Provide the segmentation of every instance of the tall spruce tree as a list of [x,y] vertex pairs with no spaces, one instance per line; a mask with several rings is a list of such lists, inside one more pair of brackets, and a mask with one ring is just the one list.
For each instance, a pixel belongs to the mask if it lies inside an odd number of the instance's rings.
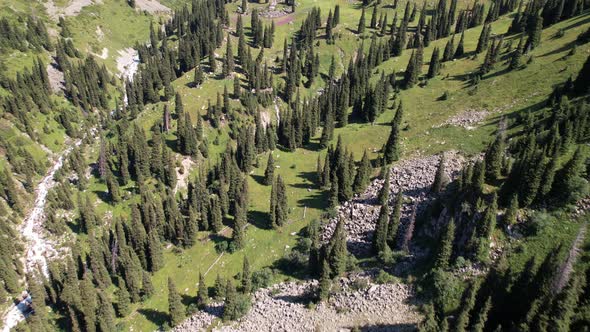
[[399,145],[400,135],[400,127],[402,122],[403,112],[403,107],[401,102],[400,102],[393,120],[390,135],[384,149],[384,161],[388,164],[398,160],[400,156],[400,149]]
[[184,318],[185,312],[180,296],[177,292],[175,285],[172,279],[169,276],[168,281],[168,298],[169,316],[169,320],[170,326],[175,326],[182,322]]

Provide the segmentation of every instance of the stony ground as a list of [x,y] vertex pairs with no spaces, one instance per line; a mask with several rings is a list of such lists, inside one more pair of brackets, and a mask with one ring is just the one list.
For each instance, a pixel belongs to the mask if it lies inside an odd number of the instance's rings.
[[[402,209],[402,214],[400,231],[404,230],[404,226],[408,221],[412,211],[415,205],[418,214],[425,208],[430,198],[429,194],[441,156],[431,156],[422,158],[417,158],[404,161],[391,168],[390,177],[390,191],[389,198],[390,212],[395,204],[395,197],[398,191],[402,189],[404,202]],[[351,253],[360,256],[364,256],[370,252],[372,238],[380,208],[376,201],[378,195],[383,185],[383,180],[375,179],[364,193],[341,205],[338,209],[338,216],[345,220],[348,234],[348,248]],[[464,157],[453,151],[446,152],[445,172],[448,179],[453,179],[457,176],[465,161]],[[331,237],[338,219],[334,218],[323,226],[322,238],[325,242]]]
[[[347,331],[358,326],[366,327],[370,330],[395,331],[413,331],[417,322],[421,319],[412,300],[413,291],[409,286],[402,284],[373,284],[366,275],[357,275],[350,278],[343,278],[339,280],[340,291],[332,296],[329,301],[321,303],[314,308],[308,308],[306,303],[317,286],[317,281],[291,282],[281,283],[254,293],[252,307],[247,315],[238,321],[228,325],[215,327],[214,331],[228,332],[239,331],[252,332],[267,331]],[[204,330],[223,312],[220,304],[215,304],[190,318],[173,330],[179,332]]]

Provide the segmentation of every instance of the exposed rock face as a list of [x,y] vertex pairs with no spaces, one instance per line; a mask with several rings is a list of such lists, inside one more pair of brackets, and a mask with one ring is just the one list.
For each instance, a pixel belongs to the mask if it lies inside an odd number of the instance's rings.
[[209,326],[213,323],[213,321],[222,315],[223,311],[223,303],[214,303],[209,305],[203,310],[198,312],[184,321],[183,323],[175,327],[172,331],[179,332],[188,332],[205,330]]
[[[249,313],[237,322],[231,325],[219,327],[215,331],[229,332],[236,331],[347,331],[356,326],[387,326],[387,331],[413,331],[417,322],[421,319],[414,306],[408,302],[413,293],[412,289],[408,286],[403,284],[386,284],[380,285],[371,283],[368,277],[359,275],[349,279],[345,278],[338,280],[341,291],[312,309],[306,308],[305,302],[317,286],[317,281],[294,282],[282,283],[269,288],[257,291],[254,296],[253,305]],[[354,287],[355,280],[365,279],[364,287]]]
[[[428,195],[440,161],[440,156],[428,156],[430,157],[419,158],[403,161],[391,168],[389,181],[390,185],[389,203],[391,212],[395,203],[395,197],[398,191],[402,190],[404,199],[400,228],[397,234],[402,234],[415,205],[419,216],[432,198]],[[338,217],[345,219],[348,236],[348,250],[355,255],[360,256],[366,255],[370,252],[372,238],[380,208],[377,204],[377,196],[383,185],[383,180],[376,178],[362,195],[353,198],[350,202],[346,202],[338,208]],[[445,166],[445,172],[448,179],[455,179],[465,163],[465,158],[454,151],[444,153],[446,157]],[[323,226],[322,240],[327,241],[331,237],[338,219],[334,218]]]

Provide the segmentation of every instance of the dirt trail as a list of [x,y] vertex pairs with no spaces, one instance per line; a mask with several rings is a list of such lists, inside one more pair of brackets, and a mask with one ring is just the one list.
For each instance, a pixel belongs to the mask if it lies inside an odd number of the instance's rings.
[[[71,145],[58,156],[54,163],[45,176],[37,186],[34,207],[24,221],[19,230],[23,237],[26,250],[23,258],[24,264],[24,269],[26,273],[39,269],[46,278],[48,275],[47,259],[59,256],[59,252],[54,246],[54,242],[47,238],[43,227],[43,223],[45,219],[45,208],[48,194],[51,189],[56,184],[53,178],[56,172],[62,168],[65,158],[72,150],[76,146],[82,144],[80,139],[75,144]],[[25,318],[22,313],[20,304],[11,307],[5,314],[3,318],[3,332],[7,332]]]

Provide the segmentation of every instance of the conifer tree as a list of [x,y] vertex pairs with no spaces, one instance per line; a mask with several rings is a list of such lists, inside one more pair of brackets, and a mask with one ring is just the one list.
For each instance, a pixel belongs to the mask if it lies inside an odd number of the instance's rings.
[[375,29],[377,26],[377,5],[373,6],[373,10],[371,19],[370,23],[370,27],[373,29]]
[[247,221],[247,215],[246,206],[242,206],[242,204],[236,204],[235,209],[234,222],[232,236],[232,244],[236,250],[242,249],[245,244],[244,231]]
[[457,332],[463,332],[467,331],[470,319],[470,313],[475,305],[476,296],[480,287],[480,282],[476,280],[475,282],[471,284],[469,288],[465,292],[464,299],[459,313],[455,324]]
[[390,187],[390,183],[389,179],[390,175],[390,170],[388,167],[384,175],[383,180],[383,184],[378,196],[378,203],[381,205],[387,205],[388,203]]
[[129,314],[131,310],[130,305],[131,305],[129,292],[128,292],[123,279],[119,276],[118,287],[116,291],[115,290],[115,295],[117,299],[117,303],[116,307],[117,315],[120,317],[125,317]]
[[460,58],[465,54],[464,45],[464,32],[462,32],[460,40],[457,48],[454,54],[453,58],[456,59]]
[[286,188],[281,176],[279,174],[273,184],[271,192],[271,209],[270,207],[271,224],[273,228],[277,228],[282,226],[287,222],[288,208],[286,190]]
[[403,195],[401,189],[399,189],[396,195],[394,208],[392,213],[390,217],[388,228],[388,243],[391,249],[395,249],[397,242],[397,235],[399,227],[401,215],[401,210],[403,203]]
[[348,259],[347,240],[347,236],[343,219],[339,219],[334,232],[328,244],[328,255],[329,265],[331,273],[331,277],[336,277],[342,275],[346,270],[347,263]]
[[387,142],[385,146],[384,153],[384,161],[388,164],[398,160],[400,156],[400,152],[399,143],[400,135],[399,133],[403,115],[403,107],[401,101],[398,107],[394,118],[392,122],[392,128]]
[[541,35],[543,27],[543,19],[539,14],[530,16],[533,16],[529,18],[530,22],[527,22],[527,35],[528,37],[525,46],[525,53],[536,48],[540,44],[541,40]]
[[[361,193],[365,190],[368,185],[370,181],[371,173],[371,166],[368,154],[366,150],[365,150],[359,166],[357,170],[353,186],[354,193]],[[319,158],[318,161],[319,163]]]
[[271,185],[274,178],[274,170],[275,168],[274,159],[272,155],[272,152],[270,152],[269,155],[266,168],[265,170],[263,182],[264,185]]
[[194,70],[194,77],[193,82],[194,86],[198,87],[199,86],[204,82],[204,75],[202,67],[200,64],[197,64],[197,65]]
[[223,64],[223,69],[222,71],[224,76],[227,77],[231,75],[234,71],[234,61],[233,50],[231,42],[231,38],[229,34],[227,35],[226,52]]
[[227,280],[226,290],[225,303],[223,312],[222,317],[223,321],[228,321],[237,318],[237,314],[236,314],[238,303],[238,295],[235,287],[231,280]]
[[389,221],[389,212],[388,205],[386,204],[381,206],[380,212],[377,221],[373,238],[373,249],[375,254],[378,254],[384,251],[387,246],[388,229]]
[[366,25],[365,18],[365,6],[364,8],[363,6],[362,11],[359,21],[357,31],[358,34],[361,35],[364,33]]
[[446,228],[441,238],[439,243],[439,247],[437,255],[435,264],[435,268],[446,269],[450,266],[449,265],[453,250],[453,244],[455,236],[455,226],[454,219],[451,219],[448,223]]
[[512,52],[510,59],[509,68],[510,70],[514,70],[520,68],[521,64],[521,60],[523,52],[524,46],[524,33],[520,38],[517,48]]
[[505,225],[510,226],[514,225],[517,221],[518,208],[518,194],[513,194],[508,207],[504,216],[504,221]]
[[419,77],[418,70],[418,65],[419,67],[417,60],[416,53],[413,51],[410,57],[408,64],[404,73],[404,81],[405,87],[406,89],[411,88],[418,82],[418,75]]
[[427,76],[429,78],[433,78],[439,74],[440,68],[440,61],[439,48],[435,47],[433,51],[431,59]]
[[487,50],[491,33],[491,27],[489,24],[485,24],[481,32],[476,49],[475,53],[478,54],[486,50]]
[[153,285],[151,281],[151,277],[148,272],[144,271],[143,270],[142,277],[142,294],[145,298],[149,298],[150,297],[154,294],[155,290]]
[[340,5],[337,4],[335,7],[333,18],[333,26],[335,26],[339,24],[340,20]]
[[244,258],[242,272],[242,279],[241,281],[242,293],[247,294],[249,294],[252,290],[252,277],[250,269],[250,265],[249,261],[246,256]]
[[496,180],[501,174],[505,145],[504,140],[504,135],[503,130],[499,130],[494,141],[488,148],[485,154],[486,179],[491,180]]
[[97,325],[100,331],[116,331],[115,318],[115,313],[111,302],[107,296],[101,289],[97,290],[98,298],[97,321]]
[[199,272],[199,282],[196,303],[197,301],[197,307],[202,310],[206,307],[207,303],[208,296],[208,292],[205,281],[204,277],[201,272],[200,274]]
[[182,322],[184,318],[184,310],[180,295],[178,294],[173,280],[169,276],[168,281],[168,298],[169,316],[169,320],[170,326],[175,326]]

